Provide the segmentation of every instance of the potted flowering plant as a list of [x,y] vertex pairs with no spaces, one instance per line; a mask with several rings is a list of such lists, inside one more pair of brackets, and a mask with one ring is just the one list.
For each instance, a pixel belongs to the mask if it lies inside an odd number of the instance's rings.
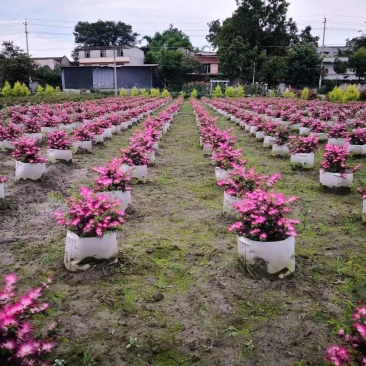
[[111,139],[112,137],[112,123],[110,119],[105,117],[103,117],[96,122],[103,130],[103,138],[107,138]]
[[144,132],[137,130],[134,135],[130,139],[130,144],[135,146],[135,148],[139,148],[145,150],[147,158],[149,159],[148,164],[152,165],[155,161],[155,152],[158,148],[158,132],[156,129],[149,127]]
[[295,225],[300,221],[288,217],[290,211],[290,207],[299,197],[292,197],[286,198],[282,193],[267,192],[266,190],[258,189],[251,192],[247,192],[242,200],[234,205],[238,210],[239,214],[239,221],[233,224],[229,229],[230,232],[236,232],[238,236],[237,242],[238,246],[239,259],[246,271],[255,278],[270,277],[284,278],[294,273],[295,269],[295,238],[297,234]]
[[319,140],[320,141],[324,141],[328,139],[328,133],[327,133],[329,128],[328,124],[320,121],[318,120],[314,120],[310,127],[310,136],[317,136]]
[[83,125],[74,131],[73,142],[73,147],[74,145],[76,149],[82,149],[91,152],[92,148],[92,140],[94,135],[89,129],[87,125]]
[[72,142],[69,138],[68,134],[63,131],[56,131],[48,134],[48,142],[47,157],[50,162],[56,162],[57,160],[72,161],[72,153],[71,149]]
[[22,130],[14,125],[13,123],[12,123],[7,126],[1,126],[0,124],[0,149],[6,149],[13,150],[15,147],[12,142],[13,141],[19,137],[21,136]]
[[265,135],[263,142],[263,147],[272,147],[272,146],[275,142],[276,138],[276,134],[277,130],[280,125],[279,123],[273,122],[267,122],[264,129]]
[[117,260],[118,249],[116,235],[116,231],[120,230],[121,226],[124,222],[124,211],[118,209],[120,202],[112,199],[105,195],[97,195],[90,189],[86,187],[81,187],[79,196],[69,198],[67,202],[68,209],[66,213],[60,212],[55,212],[55,216],[59,224],[67,229],[64,263],[66,268],[71,271],[85,270],[99,263],[114,262]]
[[274,144],[273,142],[272,149],[272,156],[284,156],[289,154],[289,148],[287,145],[290,135],[290,130],[288,126],[284,125],[279,125],[276,130]]
[[145,146],[138,145],[132,144],[126,149],[121,149],[121,169],[124,171],[132,171],[132,178],[136,178],[142,182],[146,182],[147,178],[147,166],[149,162],[148,151]]
[[96,143],[103,143],[104,141],[104,131],[102,127],[97,123],[95,122],[93,122],[86,125],[87,130],[93,135],[92,140]]
[[265,190],[271,188],[277,181],[281,179],[281,174],[275,174],[271,176],[261,175],[252,168],[247,171],[244,166],[240,165],[234,164],[233,169],[228,175],[228,179],[216,182],[219,186],[224,188],[224,196],[223,211],[230,215],[234,214],[235,212],[233,204],[240,201],[244,197],[247,192],[252,192],[256,189],[260,188]]
[[13,152],[13,156],[16,160],[16,170],[15,175],[17,180],[20,179],[27,179],[36,180],[40,179],[46,170],[45,162],[48,160],[40,156],[41,147],[37,146],[37,141],[33,139],[22,138],[14,142],[15,149]]
[[302,137],[290,136],[287,144],[291,155],[291,160],[290,158],[291,163],[295,166],[301,166],[305,168],[310,168],[314,167],[315,159],[314,153],[319,150],[319,141],[317,136],[306,136]]
[[48,133],[55,132],[57,129],[57,118],[54,116],[46,115],[48,116],[43,116],[41,119],[41,132],[44,133]]
[[328,136],[328,143],[334,145],[342,146],[347,142],[348,132],[348,127],[346,123],[336,123],[331,129]]
[[24,124],[24,133],[25,137],[38,140],[42,140],[43,136],[41,130],[41,125],[35,118],[31,118],[27,120],[26,120]]
[[8,178],[4,176],[0,176],[0,199],[3,199],[5,196],[5,184],[8,180]]
[[360,188],[357,189],[357,190],[362,196],[363,202],[362,217],[362,221],[365,222],[366,220],[366,189]]
[[216,152],[212,155],[212,159],[216,165],[215,172],[216,180],[218,181],[227,179],[230,171],[232,170],[234,165],[239,165],[244,166],[248,161],[241,159],[242,154],[244,149],[235,149],[228,145],[224,143],[220,143],[219,147],[214,151]]
[[362,128],[357,128],[348,134],[348,136],[347,140],[349,144],[348,143],[348,148],[351,154],[354,155],[361,155],[366,154],[366,131]]
[[121,159],[114,158],[110,163],[103,167],[96,167],[92,169],[100,174],[95,180],[96,186],[95,184],[94,190],[99,193],[106,194],[111,198],[118,199],[121,203],[121,209],[125,211],[130,204],[131,206],[131,192],[132,188],[130,184],[132,177],[132,171],[120,171]]
[[327,145],[325,148],[325,154],[323,155],[324,159],[321,164],[320,175],[320,183],[324,186],[331,188],[336,187],[349,187],[352,185],[354,173],[360,169],[360,165],[358,165],[352,169],[347,165],[347,160],[350,154],[348,147],[348,144],[344,145],[345,146]]

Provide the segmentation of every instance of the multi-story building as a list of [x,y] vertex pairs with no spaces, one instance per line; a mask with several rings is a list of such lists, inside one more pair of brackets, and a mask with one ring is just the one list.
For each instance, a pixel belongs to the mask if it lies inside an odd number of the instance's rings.
[[66,66],[70,66],[70,60],[65,56],[61,57],[32,57],[32,59],[39,67],[48,66],[49,66],[51,70],[53,70],[57,67]]

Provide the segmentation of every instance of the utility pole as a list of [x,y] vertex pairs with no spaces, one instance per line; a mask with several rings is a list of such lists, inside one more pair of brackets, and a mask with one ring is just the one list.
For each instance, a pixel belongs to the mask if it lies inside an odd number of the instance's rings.
[[321,55],[322,59],[321,63],[321,67],[319,81],[319,90],[322,84],[322,78],[323,60],[324,52],[325,40],[325,36],[326,26],[327,20],[325,16],[324,17],[323,25],[324,24],[323,32],[322,49]]
[[[28,22],[27,24],[27,20],[26,18],[24,23],[25,27],[26,43],[27,56],[28,55],[29,57],[29,50],[28,37],[28,33],[29,35],[27,28]],[[29,89],[31,92],[32,80],[30,74],[29,77]]]
[[117,77],[116,60],[116,49],[114,46],[113,50],[114,60],[114,76],[115,92],[115,96],[116,98],[118,94],[117,81]]

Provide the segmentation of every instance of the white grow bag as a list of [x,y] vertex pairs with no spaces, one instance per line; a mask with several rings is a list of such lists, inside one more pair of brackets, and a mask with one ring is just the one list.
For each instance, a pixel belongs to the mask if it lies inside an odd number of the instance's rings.
[[124,171],[132,171],[132,178],[135,178],[145,183],[147,180],[147,165],[141,165],[131,166],[124,164],[121,165],[121,170]]
[[24,137],[35,140],[40,141],[43,139],[43,134],[41,133],[24,133]]
[[105,128],[103,132],[103,138],[105,139],[107,138],[111,139],[112,137],[112,129],[111,127],[109,128]]
[[75,140],[73,143],[73,145],[76,149],[77,150],[79,149],[88,151],[89,152],[93,151],[92,150],[92,141],[79,141]]
[[238,212],[238,211],[233,205],[234,203],[238,203],[242,200],[240,198],[233,196],[229,195],[225,190],[224,192],[223,211],[225,213],[229,216],[235,216]]
[[5,183],[0,183],[0,199],[4,198],[5,196]]
[[276,137],[266,135],[264,138],[263,143],[263,147],[272,147],[276,140]]
[[220,167],[215,167],[215,173],[216,181],[220,181],[227,180],[230,172],[232,170],[227,170],[219,168]]
[[132,202],[131,195],[131,191],[108,191],[106,192],[98,192],[95,194],[100,195],[107,195],[111,198],[116,200],[121,201],[121,203],[120,208],[124,211],[130,206]]
[[10,150],[14,150],[15,148],[15,146],[10,142],[12,141],[7,140],[4,140],[0,141],[0,149],[3,150],[9,149]]
[[286,145],[281,145],[273,144],[272,147],[272,156],[285,156],[290,154],[289,151],[289,147]]
[[93,135],[93,141],[96,143],[104,143],[104,133],[97,135]]
[[351,186],[353,182],[354,174],[352,173],[346,173],[344,179],[340,173],[325,172],[325,171],[321,169],[319,179],[321,184],[325,186],[330,188],[339,187],[351,187]]
[[44,173],[46,172],[46,164],[44,163],[25,163],[17,161],[16,160],[16,165],[15,176],[16,180],[25,179],[37,180],[41,178]]
[[72,150],[67,150],[51,149],[47,149],[47,156],[48,160],[52,163],[56,163],[58,161],[56,160],[72,161]]
[[294,165],[301,165],[306,168],[310,168],[314,167],[315,162],[315,158],[314,153],[299,153],[297,154],[292,154],[290,160]]

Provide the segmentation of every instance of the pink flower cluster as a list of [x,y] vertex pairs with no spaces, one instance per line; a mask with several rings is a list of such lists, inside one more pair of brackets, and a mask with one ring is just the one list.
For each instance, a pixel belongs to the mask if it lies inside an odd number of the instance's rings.
[[14,140],[20,136],[22,132],[21,129],[18,128],[12,123],[7,126],[1,126],[0,124],[0,141],[4,141],[5,140],[10,141]]
[[56,344],[53,340],[43,340],[35,337],[34,332],[33,325],[31,321],[34,316],[38,314],[45,314],[51,303],[41,300],[44,296],[44,292],[51,280],[39,287],[32,289],[16,300],[17,295],[16,290],[16,285],[18,281],[18,276],[13,273],[5,275],[5,285],[0,292],[0,357],[1,365],[13,365],[36,366],[49,365],[44,360],[45,355],[49,353],[55,348]]
[[48,134],[48,149],[65,150],[66,150],[70,149],[72,142],[69,138],[69,136],[66,132],[62,131],[57,131],[52,133]]
[[248,161],[241,159],[243,153],[243,149],[234,149],[232,146],[225,143],[220,143],[216,149],[212,156],[212,160],[216,161],[216,166],[222,169],[226,170],[230,170],[236,165],[240,165],[244,166]]
[[92,169],[98,173],[99,173],[99,177],[95,179],[96,184],[94,190],[98,192],[115,191],[129,191],[133,188],[129,185],[132,179],[131,175],[132,175],[131,171],[120,171],[121,159],[114,158],[110,163],[103,167],[96,167]]
[[60,212],[55,212],[55,215],[59,224],[81,237],[100,237],[109,232],[113,232],[121,229],[121,226],[124,222],[124,211],[118,209],[120,202],[117,200],[112,200],[106,195],[97,195],[90,189],[86,187],[81,187],[79,196],[69,198],[67,202],[68,210],[66,213]]
[[291,136],[289,137],[289,141],[287,144],[289,148],[290,154],[307,153],[314,153],[318,151],[319,147],[319,141],[317,137],[315,136],[301,137]]
[[0,176],[0,183],[4,183],[8,181],[8,178],[5,176]]
[[93,138],[94,134],[88,127],[88,125],[84,125],[79,128],[75,130],[74,131],[73,140],[76,141],[91,141]]
[[33,139],[21,138],[13,142],[15,149],[12,154],[15,159],[20,162],[27,163],[33,163],[31,164],[40,163],[44,163],[48,160],[40,156],[41,148],[37,145],[37,141]]
[[24,122],[24,132],[29,133],[40,133],[41,131],[41,124],[35,119],[37,118],[30,118]]
[[329,137],[332,138],[347,138],[348,136],[348,129],[347,124],[343,123],[336,123],[331,129],[329,133]]
[[357,129],[349,133],[348,136],[347,140],[350,144],[355,145],[365,145],[366,143],[366,131],[362,128],[357,128]]
[[290,207],[299,197],[291,197],[287,198],[281,193],[268,192],[262,189],[258,189],[251,192],[247,192],[242,200],[234,205],[238,210],[239,214],[239,221],[230,226],[229,231],[236,232],[239,236],[243,236],[251,240],[267,242],[284,240],[290,236],[297,236],[295,225],[300,221],[293,219],[287,217],[290,212]]
[[341,328],[338,334],[342,337],[345,346],[339,345],[328,347],[326,351],[326,360],[336,366],[362,366],[366,365],[366,306],[358,306],[354,311],[352,317],[351,326],[346,328]]

